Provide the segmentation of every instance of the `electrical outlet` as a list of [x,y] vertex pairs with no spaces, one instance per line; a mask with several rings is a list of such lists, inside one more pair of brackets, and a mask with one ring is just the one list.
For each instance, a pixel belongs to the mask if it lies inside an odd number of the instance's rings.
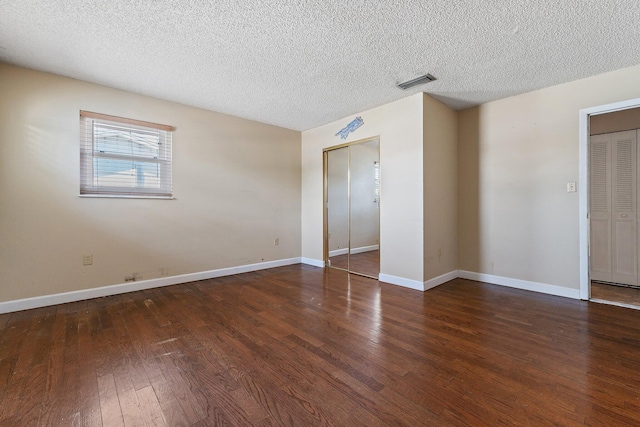
[[576,182],[574,181],[570,181],[572,182],[567,182],[567,192],[576,192]]
[[438,257],[441,257],[442,255],[442,251],[441,247],[439,247],[437,253]]
[[278,246],[279,244],[279,238],[275,238],[274,241],[274,246]]
[[169,268],[164,267],[166,268],[160,268],[160,273],[161,277],[165,277],[169,275]]
[[83,264],[84,266],[88,266],[93,264],[93,255],[91,254],[87,254],[89,255],[83,255],[82,260],[83,260]]

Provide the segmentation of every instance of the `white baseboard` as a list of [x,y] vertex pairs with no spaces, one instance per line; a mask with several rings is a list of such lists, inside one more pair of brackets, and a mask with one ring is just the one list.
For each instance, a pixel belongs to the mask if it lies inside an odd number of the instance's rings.
[[0,302],[0,314],[60,304],[95,298],[141,290],[166,286],[249,272],[301,263],[301,257],[285,259],[240,266],[174,276],[131,282],[89,289],[35,297],[3,302]]
[[[148,289],[249,272],[301,263],[322,268],[325,266],[323,261],[310,258],[303,257],[285,259],[194,273],[119,284],[101,287],[3,302],[0,302],[0,314],[66,303]],[[457,277],[509,287],[576,299],[580,298],[580,289],[573,289],[559,286],[461,270],[450,272],[424,282],[381,273],[379,275],[379,281],[421,291],[427,290],[444,283]]]
[[424,282],[423,290],[428,290],[445,283],[460,276],[458,270],[455,270],[450,272],[428,280]]
[[576,299],[580,299],[580,290],[560,286],[534,282],[487,274],[458,270],[458,277],[466,279],[484,282],[497,285],[543,293],[558,296]]
[[345,255],[348,253],[348,248],[340,248],[342,249],[338,249],[330,251],[329,252],[329,256],[332,257],[336,256]]
[[454,279],[458,277],[458,271],[456,270],[450,272],[423,282],[390,275],[381,273],[379,276],[379,281],[401,286],[421,291],[426,291]]
[[355,248],[351,249],[351,254],[355,254],[367,252],[372,251],[379,250],[379,245],[370,245],[372,246],[367,246]]
[[[370,245],[372,246],[367,246],[355,248],[351,249],[350,253],[355,254],[367,252],[377,250],[379,250],[379,245]],[[348,253],[349,252],[348,248],[341,248],[343,249],[338,249],[330,251],[329,254],[330,257],[344,255]]]
[[317,267],[323,268],[326,266],[325,265],[324,261],[310,258],[302,257],[301,259],[301,263]]
[[424,291],[424,283],[421,281],[414,280],[400,277],[386,274],[380,273],[378,279],[379,281],[396,285],[420,291]]

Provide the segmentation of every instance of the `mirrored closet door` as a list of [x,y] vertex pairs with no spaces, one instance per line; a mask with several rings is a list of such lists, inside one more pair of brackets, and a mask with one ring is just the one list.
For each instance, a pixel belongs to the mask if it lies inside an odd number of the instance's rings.
[[374,138],[328,149],[324,151],[325,203],[325,233],[324,238],[325,262],[328,267],[340,269],[377,279],[380,270],[379,263],[379,229],[380,181],[379,138]]

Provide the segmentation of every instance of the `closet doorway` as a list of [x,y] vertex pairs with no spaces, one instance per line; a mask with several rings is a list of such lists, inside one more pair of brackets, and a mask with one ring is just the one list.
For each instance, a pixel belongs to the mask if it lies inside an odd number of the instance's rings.
[[379,136],[325,149],[323,153],[324,159],[324,258],[325,266],[376,279],[380,271],[380,247],[379,243],[380,229],[380,179],[381,175],[379,149]]
[[640,109],[630,109],[622,111],[590,117],[589,166],[589,197],[590,247],[589,272],[591,283],[591,300],[603,301],[640,308],[639,251],[640,236],[638,204],[640,187],[638,183],[640,163],[640,151],[637,147],[640,135]]

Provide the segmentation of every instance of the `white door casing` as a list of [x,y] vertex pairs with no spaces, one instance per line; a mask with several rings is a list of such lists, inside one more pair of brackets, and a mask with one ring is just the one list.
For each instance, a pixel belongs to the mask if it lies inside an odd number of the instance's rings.
[[590,116],[635,108],[640,107],[640,98],[626,100],[582,109],[578,111],[579,127],[579,150],[578,154],[579,160],[579,208],[578,212],[579,228],[579,252],[580,276],[579,280],[580,298],[587,301],[590,297],[590,276],[589,259],[590,245],[589,190],[589,120]]

